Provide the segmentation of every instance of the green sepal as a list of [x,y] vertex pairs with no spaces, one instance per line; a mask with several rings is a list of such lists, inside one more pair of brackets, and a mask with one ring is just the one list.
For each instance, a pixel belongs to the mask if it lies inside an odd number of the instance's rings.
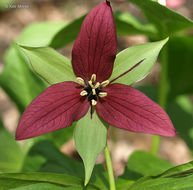
[[103,151],[106,146],[107,130],[106,125],[99,117],[96,113],[96,111],[92,114],[92,118],[91,119],[91,114],[89,110],[88,113],[81,119],[77,122],[74,132],[74,136],[75,144],[77,150],[83,161],[85,170],[85,186],[89,182],[95,163],[98,155]]
[[116,83],[120,83],[128,85],[130,85],[139,80],[140,80],[146,76],[152,68],[155,63],[160,51],[165,44],[168,40],[168,38],[165,39],[160,41],[147,43],[142,44],[133,46],[122,51],[118,54],[115,60],[113,71],[111,76],[109,79],[110,81],[116,78],[122,74],[126,72],[133,67],[138,63],[142,61],[140,64],[123,76],[114,81]]
[[47,82],[50,84],[53,84],[66,81],[73,81],[75,80],[75,76],[72,68],[71,61],[67,58],[60,54],[56,51],[53,49],[49,47],[33,47],[21,46],[22,45],[19,46],[24,53],[27,57],[29,62],[30,63],[33,70],[42,78]]

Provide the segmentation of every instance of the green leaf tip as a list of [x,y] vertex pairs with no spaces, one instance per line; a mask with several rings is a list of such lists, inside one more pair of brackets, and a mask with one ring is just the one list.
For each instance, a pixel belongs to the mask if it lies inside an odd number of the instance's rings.
[[[166,43],[169,39],[168,37],[160,41],[150,42],[142,44],[139,44],[128,48],[120,52],[116,57],[112,74],[109,80],[117,83],[121,83],[127,85],[132,85],[133,83],[142,79],[148,74],[154,65],[159,54],[162,48]],[[137,64],[138,62],[139,64],[141,60],[145,60],[138,65]],[[134,70],[130,68],[135,67]],[[123,73],[127,73],[125,74],[123,76]],[[122,77],[118,77],[121,76],[122,74]],[[113,80],[116,79],[117,77],[117,80]],[[136,67],[134,66],[137,65]]]
[[76,148],[79,154],[82,159],[84,164],[85,174],[85,178],[84,185],[86,186],[88,183],[92,174],[93,169],[98,155],[103,151],[106,146],[107,130],[106,126],[105,125],[101,120],[96,113],[97,112],[93,112],[92,119],[90,119],[90,111],[88,111],[88,113],[81,119],[77,122],[74,132],[74,139]]
[[70,60],[53,49],[49,47],[31,47],[20,45],[19,46],[20,48],[28,59],[27,59],[33,70],[38,75],[49,84],[53,84],[62,82],[67,81],[74,81],[75,77]]

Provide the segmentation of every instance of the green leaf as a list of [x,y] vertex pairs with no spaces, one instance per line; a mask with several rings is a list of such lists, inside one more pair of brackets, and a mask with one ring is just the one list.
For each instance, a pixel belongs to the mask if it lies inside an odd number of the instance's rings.
[[[138,34],[148,34],[152,36],[155,32],[155,28],[152,25],[148,24],[144,24],[131,15],[126,13],[117,13],[114,15],[117,28],[117,34],[119,35]],[[57,49],[58,48],[60,48],[72,42],[76,39],[77,36],[83,21],[86,15],[84,15],[78,18],[66,25],[58,32],[57,31],[55,35],[52,39],[50,46]]]
[[82,16],[74,20],[67,25],[63,27],[60,31],[56,33],[52,40],[50,44],[51,47],[56,48],[54,49],[60,48],[70,43],[76,39],[76,35],[77,36],[83,21],[85,17],[85,15]]
[[192,118],[193,107],[192,103],[188,97],[184,96],[178,96],[175,100],[169,103],[167,107],[167,111],[177,131],[179,136],[182,137],[191,150],[193,150],[193,116]]
[[70,60],[60,54],[53,49],[48,47],[39,47],[33,48],[35,47],[20,46],[20,47],[27,57],[34,71],[46,81],[50,84],[53,84],[66,81],[73,81],[75,80],[75,76],[73,72],[72,67]]
[[168,38],[161,41],[149,43],[142,44],[134,46],[131,47],[124,50],[118,54],[115,60],[113,72],[109,80],[111,81],[120,75],[126,72],[139,62],[143,60],[143,59],[145,60],[132,70],[123,76],[117,79],[115,82],[124,84],[129,85],[130,85],[136,81],[141,79],[145,76],[146,76],[153,66],[156,60],[161,49],[168,40]]
[[102,152],[106,145],[107,131],[107,130],[104,123],[103,123],[95,112],[92,115],[92,119],[91,116],[90,111],[88,111],[88,113],[82,119],[77,122],[74,133],[75,147],[76,145],[77,150],[81,157],[84,163],[85,171],[85,185],[88,183],[92,173],[96,160],[96,159],[100,152]]
[[77,190],[81,188],[79,187],[63,187],[59,185],[57,185],[46,183],[35,183],[37,184],[24,185],[26,186],[13,188],[10,190],[74,190],[78,189]]
[[[29,151],[29,152],[24,161],[22,172],[37,172],[35,171],[44,172],[48,172],[63,173],[83,179],[84,177],[84,167],[82,163],[83,162],[76,161],[70,158],[63,154],[50,142],[46,140],[44,140],[36,143]],[[104,190],[108,190],[108,179],[107,174],[102,165],[97,165],[94,169],[92,177],[90,181],[91,183],[99,188]]]
[[7,131],[0,120],[0,173],[3,172],[16,172],[20,171],[22,165],[23,157],[23,153],[19,146],[12,135]]
[[20,111],[23,112],[24,110],[30,102],[46,88],[46,85],[31,71],[29,69],[25,61],[21,55],[19,51],[15,45],[8,49],[8,50],[5,55],[4,59],[5,67],[3,71],[0,75],[0,84],[3,89],[16,104]]
[[44,141],[40,141],[33,145],[33,146],[29,151],[28,155],[26,157],[24,162],[22,171],[25,172],[37,172],[35,171],[47,172],[64,173],[70,175],[78,177],[83,178],[83,169],[84,171],[83,165],[79,162],[72,159],[71,159],[63,154],[50,142],[46,140],[42,140]]
[[126,167],[123,175],[121,176],[116,180],[117,188],[121,190],[123,189],[123,190],[130,186],[133,182],[139,179],[144,176],[152,175],[156,175],[172,167],[173,165],[170,163],[162,159],[155,156],[148,152],[142,151],[135,151],[130,157],[128,161],[128,165]]
[[[26,27],[22,32],[17,42],[22,45],[27,46],[49,46],[54,48],[57,49],[69,44],[75,40],[77,36],[83,21],[86,15],[84,15],[68,23],[60,22],[40,22],[34,23]],[[119,36],[121,35],[136,34],[148,34],[146,35],[152,36],[156,33],[155,28],[152,24],[145,24],[133,16],[127,13],[121,13],[119,12],[114,15],[117,28],[117,33]]]
[[18,43],[25,46],[48,46],[52,41],[52,40],[56,34],[57,33],[61,30],[66,27],[66,23],[62,22],[36,22],[38,23],[33,23],[24,28],[24,29],[20,35],[19,39],[17,40],[17,44]]
[[181,94],[193,93],[193,77],[192,73],[193,69],[193,37],[191,36],[181,36],[179,37],[174,37],[169,40],[168,45],[168,75],[170,83],[170,98],[175,96]]
[[53,184],[62,187],[66,187],[70,186],[81,187],[81,180],[78,178],[64,174],[45,173],[12,173],[14,174],[8,173],[9,174],[3,173],[5,174],[0,174],[0,182],[1,186],[0,189],[5,190],[13,188],[25,186],[35,184],[43,184],[47,185],[48,184]]
[[157,35],[159,39],[165,37],[166,37],[178,31],[187,29],[192,28],[193,28],[193,23],[191,20],[168,8],[167,7],[160,4],[151,0],[128,0],[131,2],[137,5],[143,12],[147,18],[149,22],[149,23],[154,24],[157,29],[158,33]]
[[[86,15],[84,15],[72,21],[67,24],[67,23],[44,22],[34,23],[26,27],[21,34],[19,38],[18,43],[23,45],[30,46],[49,46],[54,48],[57,49],[69,44],[75,40],[77,36],[83,21]],[[119,35],[138,34],[146,34],[150,36],[154,35],[156,33],[155,28],[153,25],[149,24],[145,24],[141,22],[136,18],[129,14],[125,13],[117,13],[114,15],[117,28],[117,34]],[[47,31],[46,33],[43,31]]]
[[12,5],[13,0],[1,0],[0,3],[0,11],[4,11],[9,10],[10,7],[8,6]]
[[144,34],[150,36],[155,35],[157,32],[155,27],[151,24],[147,23],[143,23],[138,19],[132,15],[128,13],[119,12],[115,12],[114,17],[116,25],[117,33],[118,36],[137,34]]
[[127,167],[126,171],[126,173],[128,169],[129,170],[137,173],[143,175],[141,176],[153,175],[157,175],[162,172],[163,172],[168,169],[172,167],[173,165],[167,161],[157,157],[148,152],[142,151],[136,151],[130,156]]
[[147,190],[152,189],[150,190],[155,190],[159,189],[160,190],[189,190],[193,188],[193,162],[192,162],[185,164],[172,168],[161,174],[156,176],[152,176],[146,177],[140,179],[129,188],[127,189],[132,190]]

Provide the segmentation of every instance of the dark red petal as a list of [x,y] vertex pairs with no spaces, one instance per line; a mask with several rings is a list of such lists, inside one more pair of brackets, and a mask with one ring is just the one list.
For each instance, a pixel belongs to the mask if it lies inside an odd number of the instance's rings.
[[81,77],[85,80],[90,80],[91,74],[96,74],[97,78],[97,81],[101,82],[109,78],[112,72],[115,56],[116,58],[117,43],[116,32],[113,15],[111,7],[109,2],[103,2],[93,9],[88,15],[85,19],[83,23],[77,38],[74,44],[72,52],[72,63],[74,71],[77,77]]
[[98,102],[96,106],[96,110],[100,117],[105,121],[111,125],[116,127],[134,132],[153,134],[164,136],[175,136],[176,132],[168,116],[162,108],[157,104],[150,99],[145,95],[139,91],[131,87],[121,84],[112,84],[103,89],[107,92],[107,97],[101,98]]
[[86,114],[88,110],[90,105],[88,101],[85,97],[81,97],[80,94],[81,90],[79,84],[72,82],[65,82],[61,83],[55,84],[48,88],[35,99],[31,103],[27,108],[23,114],[20,120],[16,133],[16,140],[26,139],[37,136],[69,126],[71,126],[72,122],[78,120]]

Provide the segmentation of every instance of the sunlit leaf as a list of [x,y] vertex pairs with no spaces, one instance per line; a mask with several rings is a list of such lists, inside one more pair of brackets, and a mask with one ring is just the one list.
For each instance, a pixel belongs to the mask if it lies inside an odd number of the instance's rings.
[[56,34],[57,33],[62,29],[66,27],[66,23],[62,22],[36,22],[38,23],[33,23],[24,28],[24,29],[21,33],[17,42],[22,45],[38,47],[43,46],[49,46],[49,45]]
[[167,7],[160,4],[151,0],[127,0],[135,4],[140,8],[147,18],[149,22],[149,23],[154,24],[158,31],[157,38],[161,38],[166,37],[178,31],[187,29],[192,28],[193,28],[193,22],[189,19],[176,12],[175,11],[168,8]]
[[91,117],[90,112],[88,112],[87,115],[77,122],[74,133],[74,137],[75,143],[77,150],[81,157],[84,163],[85,171],[85,184],[87,184],[91,176],[96,160],[96,159],[99,154],[105,147],[106,146],[107,130],[103,122],[99,119],[99,118],[95,111],[92,116],[92,120]]
[[148,189],[154,190],[158,190],[156,189],[163,190],[172,190],[170,189],[180,190],[185,189],[183,190],[188,190],[193,188],[193,163],[192,162],[172,168],[163,173],[156,176],[152,176],[146,177],[140,179],[130,187],[127,189],[132,190],[150,190]]
[[150,153],[143,151],[137,151],[133,153],[129,158],[127,166],[125,168],[124,174],[119,177],[118,178],[116,182],[117,186],[120,190],[125,189],[131,185],[135,181],[141,178],[142,177],[152,175],[156,175],[172,167],[173,165],[165,160],[162,159],[155,156]]
[[[23,158],[24,156],[22,151],[20,147],[14,139],[14,137],[6,130],[1,121],[0,122],[0,173],[3,172],[16,172],[20,171],[22,164]],[[0,188],[1,190],[1,186]]]
[[78,178],[64,174],[45,173],[12,173],[14,174],[8,173],[9,174],[4,173],[2,174],[0,174],[0,179],[1,189],[8,189],[25,186],[34,184],[38,184],[42,183],[46,185],[53,184],[60,187],[77,186],[81,188],[81,180]]
[[20,47],[26,56],[27,56],[28,60],[32,67],[35,72],[46,81],[50,84],[53,84],[66,81],[73,81],[75,80],[75,76],[73,72],[70,60],[57,52],[53,49],[48,47],[38,47],[36,48],[24,46],[20,46]]
[[3,89],[10,97],[16,104],[21,112],[25,111],[24,110],[30,102],[46,88],[46,85],[30,70],[29,70],[28,66],[18,50],[17,50],[16,46],[11,46],[11,47],[6,53],[4,59],[5,67],[3,71],[0,75],[0,84]]
[[118,36],[128,35],[137,34],[145,34],[149,36],[155,35],[157,32],[155,27],[151,24],[147,23],[143,23],[138,19],[132,15],[128,13],[120,12],[115,12],[114,17],[116,25],[117,33]]
[[[167,41],[169,39],[164,39],[164,40],[156,42],[142,44],[134,46],[131,47],[124,50],[118,54],[115,60],[113,72],[109,80],[111,81],[112,80],[116,78],[120,75],[128,71],[128,73],[114,81],[117,83],[120,83],[128,85],[130,85],[136,81],[141,79],[148,74],[148,73],[151,69],[155,63],[159,53],[161,49]],[[135,66],[138,62],[142,61],[139,65]],[[131,71],[129,71],[133,66],[134,67]]]

